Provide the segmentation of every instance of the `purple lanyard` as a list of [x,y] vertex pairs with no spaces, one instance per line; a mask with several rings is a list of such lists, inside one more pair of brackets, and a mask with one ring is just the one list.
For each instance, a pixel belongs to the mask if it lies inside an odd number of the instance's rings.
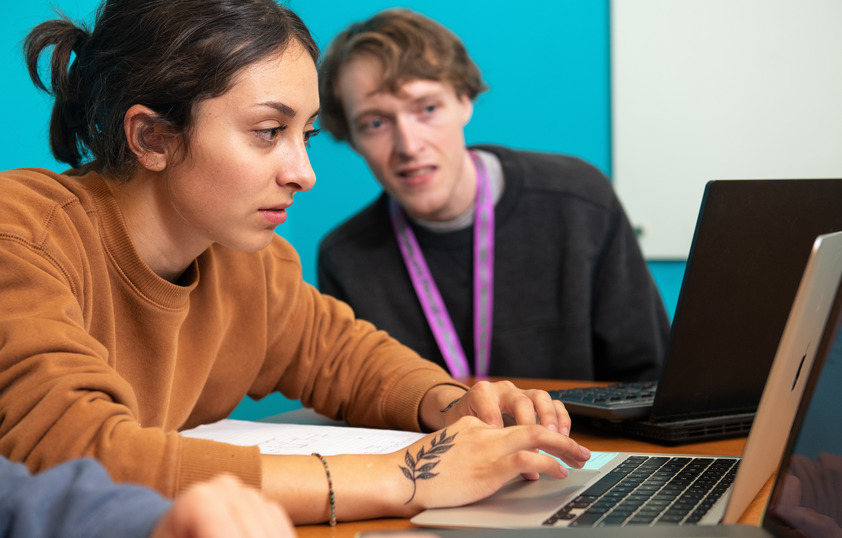
[[[477,195],[474,228],[474,320],[475,376],[488,376],[489,367],[493,298],[494,223],[494,204],[485,166],[475,153],[469,152],[477,171]],[[426,318],[451,373],[455,377],[466,377],[471,375],[465,355],[438,289],[426,263],[424,256],[400,206],[394,199],[390,198],[389,208],[392,224],[403,258]]]

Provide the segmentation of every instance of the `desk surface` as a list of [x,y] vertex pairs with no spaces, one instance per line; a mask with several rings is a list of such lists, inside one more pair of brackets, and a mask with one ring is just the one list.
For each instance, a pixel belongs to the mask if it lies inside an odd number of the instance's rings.
[[[627,438],[590,427],[584,420],[574,418],[572,436],[581,444],[595,451],[646,452],[655,452],[679,454],[741,455],[746,441],[746,437],[673,446],[657,444],[637,439]],[[296,530],[301,538],[320,538],[324,537],[351,538],[358,532],[373,530],[397,530],[417,528],[407,519],[379,519],[365,521],[341,523],[332,528],[325,524],[298,526]],[[757,525],[761,520],[766,501],[771,491],[772,479],[770,479],[740,519],[740,523]],[[539,388],[547,390],[596,385],[588,382],[527,379],[511,380],[520,388]],[[296,421],[296,412],[272,417],[281,420],[286,416]],[[462,380],[469,384],[474,380]]]

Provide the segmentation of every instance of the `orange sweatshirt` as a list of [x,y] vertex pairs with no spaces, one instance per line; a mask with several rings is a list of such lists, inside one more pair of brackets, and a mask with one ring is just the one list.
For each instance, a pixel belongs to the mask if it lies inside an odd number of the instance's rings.
[[44,170],[30,169],[0,172],[0,454],[38,471],[74,457],[91,456],[100,460],[116,480],[138,482],[171,497],[191,483],[225,471],[259,488],[261,473],[258,449],[181,437],[177,431],[225,418],[246,394],[258,399],[276,390],[321,413],[359,425],[418,430],[418,407],[423,394],[437,384],[456,384],[444,370],[420,357],[365,321],[355,319],[349,306],[323,295],[302,280],[299,258],[293,248],[279,236],[262,252],[245,253],[214,245],[195,260],[178,286],[157,276],[138,258],[116,202],[98,174],[58,175]]

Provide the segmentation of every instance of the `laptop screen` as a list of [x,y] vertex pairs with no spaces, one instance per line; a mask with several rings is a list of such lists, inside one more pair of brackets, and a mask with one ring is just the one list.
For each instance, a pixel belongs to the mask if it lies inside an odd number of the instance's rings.
[[[842,317],[840,309],[841,292],[836,297],[833,315],[830,319],[820,346],[813,371],[805,392],[793,429],[799,433],[791,438],[768,505],[763,525],[777,536],[842,537]],[[824,361],[823,368],[819,361]]]

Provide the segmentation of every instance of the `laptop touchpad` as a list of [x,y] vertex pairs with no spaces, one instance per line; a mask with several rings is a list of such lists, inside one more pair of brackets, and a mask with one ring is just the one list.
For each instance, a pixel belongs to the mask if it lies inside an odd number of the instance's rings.
[[563,504],[582,492],[582,487],[600,472],[595,470],[571,469],[567,478],[557,479],[543,475],[536,481],[529,481],[518,478],[511,481],[491,496],[472,504],[459,507],[426,510],[410,520],[415,524],[431,526],[478,527],[535,527],[537,521],[550,516]]

